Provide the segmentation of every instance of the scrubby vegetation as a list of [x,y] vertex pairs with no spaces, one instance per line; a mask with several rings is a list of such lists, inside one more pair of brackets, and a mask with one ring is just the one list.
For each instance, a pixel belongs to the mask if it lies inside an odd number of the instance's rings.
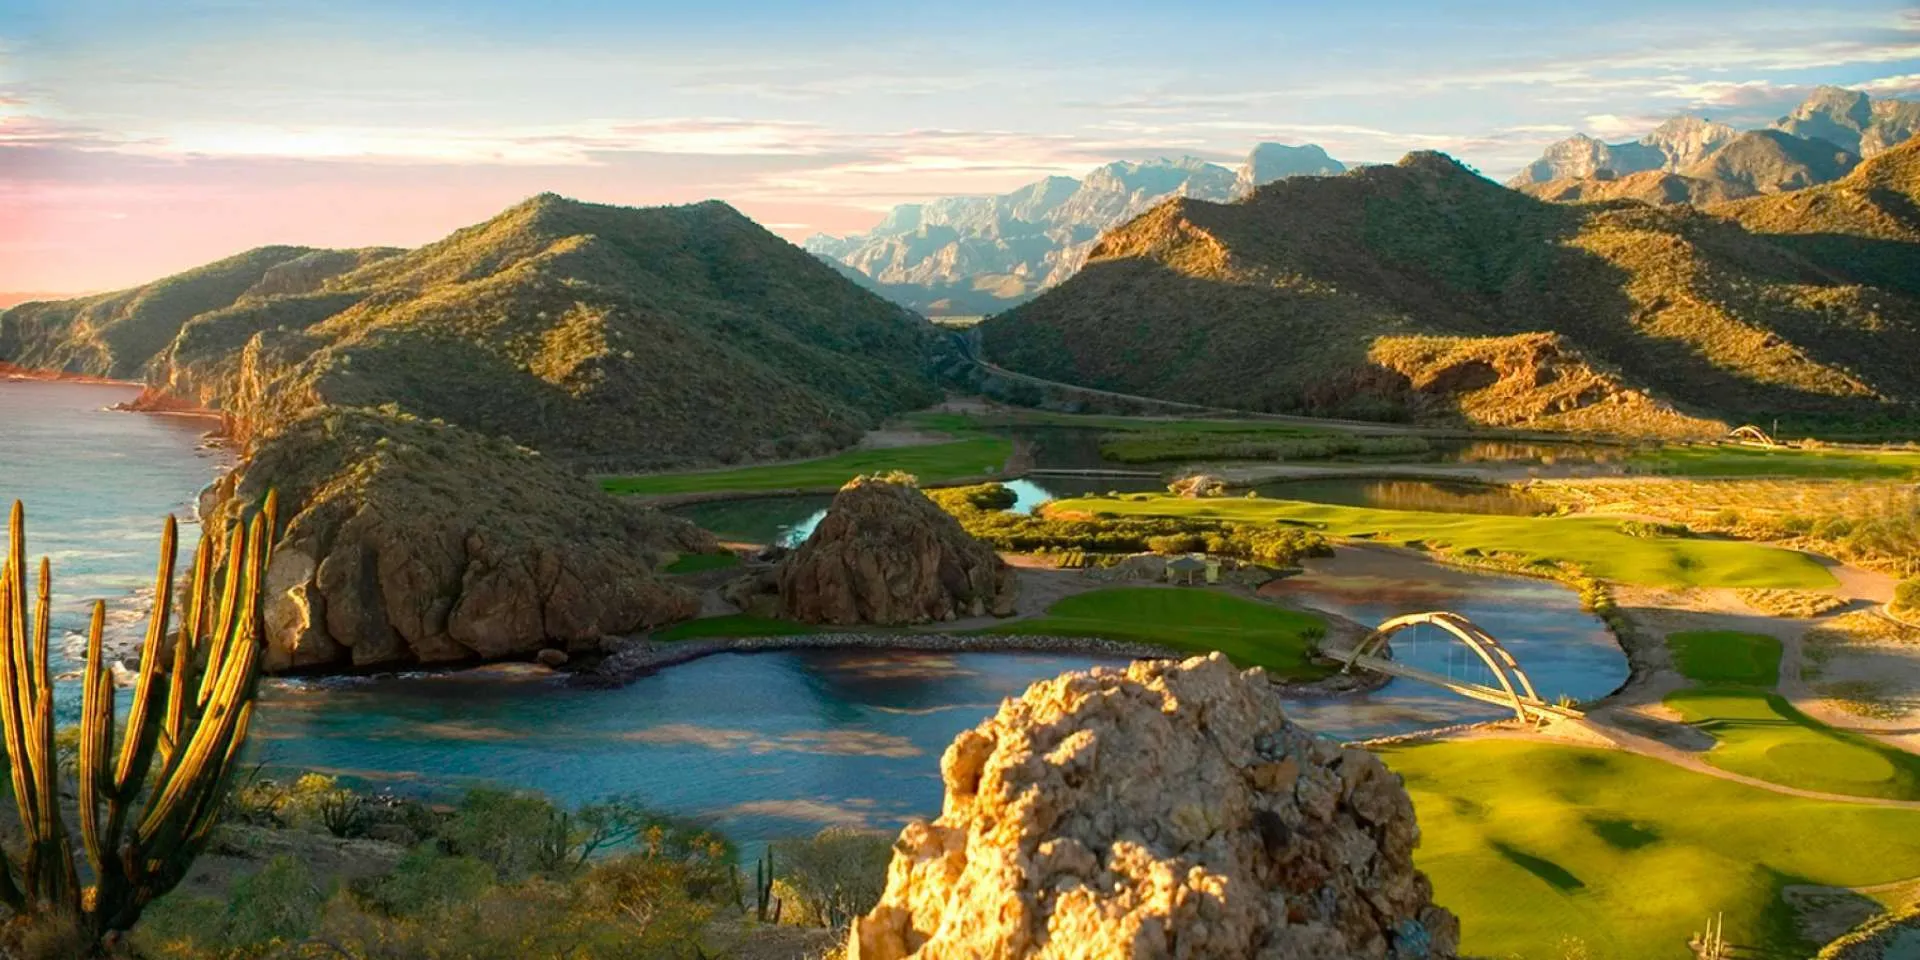
[[662,572],[669,574],[689,574],[728,569],[739,565],[741,561],[738,554],[729,551],[716,553],[685,553],[662,568]]
[[894,837],[890,834],[844,827],[830,827],[809,838],[772,843],[775,880],[771,891],[780,901],[780,922],[840,929],[871,910],[883,894]]
[[1471,561],[1499,556],[1517,567],[1536,567],[1543,573],[1562,575],[1576,571],[1615,582],[1673,585],[1741,586],[1804,589],[1829,587],[1834,581],[1827,571],[1805,555],[1753,544],[1673,537],[1642,538],[1622,533],[1617,519],[1598,517],[1522,517],[1432,513],[1341,506],[1265,499],[1190,499],[1140,494],[1108,500],[1085,498],[1060,501],[1049,506],[1048,516],[1066,519],[1107,515],[1118,520],[1169,519],[1260,526],[1274,524],[1298,525],[1332,536],[1423,546]]
[[1013,502],[1011,491],[996,483],[978,486],[928,491],[931,499],[956,517],[970,535],[999,550],[1018,553],[1069,552],[1118,554],[1146,552],[1173,553],[1204,552],[1274,566],[1290,566],[1303,557],[1323,554],[1328,548],[1324,538],[1304,527],[1255,523],[1240,523],[1181,517],[1120,517],[1097,510],[1066,515],[1046,508],[1037,516],[1006,512]]
[[181,891],[157,903],[134,933],[132,946],[144,958],[207,958],[322,957],[377,960],[510,956],[537,958],[700,958],[709,919],[739,900],[731,847],[723,837],[696,824],[654,814],[628,800],[613,800],[566,811],[536,795],[488,789],[471,790],[449,811],[401,799],[359,797],[326,778],[309,775],[285,787],[259,782],[238,795],[222,845],[244,854],[251,829],[315,831],[314,814],[344,795],[358,797],[368,830],[389,839],[368,849],[368,856],[406,846],[388,866],[349,879],[320,875],[302,858],[281,854],[225,891]]
[[1757,419],[1912,422],[1917,418],[1910,357],[1920,354],[1920,319],[1911,296],[1920,267],[1914,197],[1920,194],[1920,146],[1889,150],[1838,184],[1733,205],[1720,215],[1626,203],[1554,205],[1497,186],[1440,154],[1422,153],[1340,177],[1291,179],[1268,185],[1243,202],[1224,205],[1184,198],[1165,202],[1102,238],[1079,274],[1028,304],[980,324],[985,356],[1017,371],[1093,387],[1241,409],[1398,419],[1431,417],[1568,430],[1712,437],[1715,424],[1681,414],[1664,399],[1739,423]]
[[1064,636],[1094,636],[1204,653],[1219,650],[1242,666],[1261,666],[1276,676],[1289,679],[1312,679],[1327,675],[1333,668],[1312,659],[1315,643],[1325,635],[1326,624],[1319,617],[1214,591],[1192,589],[1145,587],[1115,587],[1072,596],[1054,603],[1043,617],[1006,624],[992,632]]
[[1873,481],[1763,480],[1694,480],[1645,478],[1634,480],[1593,479],[1533,481],[1527,492],[1569,509],[1585,512],[1625,512],[1654,516],[1685,525],[1696,532],[1722,534],[1748,540],[1782,541],[1902,576],[1920,575],[1920,493],[1913,485]]
[[1780,447],[1768,448],[1722,444],[1655,447],[1634,452],[1626,461],[1636,469],[1657,474],[1708,477],[1756,477],[1760,476],[1847,479],[1896,479],[1920,477],[1920,450],[1876,450],[1823,447]]
[[1896,587],[1891,603],[1892,610],[1897,614],[1903,616],[1920,616],[1920,577],[1901,581]]
[[1120,462],[1141,463],[1213,459],[1260,459],[1295,460],[1355,456],[1421,455],[1432,450],[1432,444],[1422,436],[1369,436],[1318,432],[1287,435],[1278,431],[1233,432],[1213,431],[1156,430],[1115,434],[1103,439],[1100,450],[1106,458]]

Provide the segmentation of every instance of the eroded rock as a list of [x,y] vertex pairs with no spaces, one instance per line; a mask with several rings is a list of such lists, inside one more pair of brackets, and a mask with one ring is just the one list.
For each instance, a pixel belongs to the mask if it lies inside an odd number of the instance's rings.
[[826,515],[806,542],[781,561],[776,574],[782,614],[809,623],[904,625],[987,615],[1011,615],[1018,585],[1012,571],[993,549],[971,538],[955,519],[910,484],[863,478],[850,483],[837,494]]
[[544,649],[597,649],[602,636],[630,633],[697,614],[699,596],[654,575],[659,562],[675,554],[716,550],[712,537],[687,523],[604,495],[588,480],[513,445],[438,423],[365,411],[332,411],[305,417],[260,440],[253,457],[210,499],[221,516],[260,502],[270,482],[282,497],[282,536],[266,578],[267,668],[274,671],[483,660],[525,656]]
[[1184,662],[1140,661],[1125,669],[1072,673],[1036,684],[977,728],[960,734],[941,760],[947,798],[938,820],[911,824],[900,834],[882,902],[854,926],[848,948],[853,960],[959,960],[963,958],[1395,958],[1448,958],[1456,955],[1458,920],[1433,902],[1430,884],[1410,859],[1420,836],[1410,799],[1396,776],[1367,751],[1340,747],[1290,724],[1265,679],[1240,673],[1217,654]]

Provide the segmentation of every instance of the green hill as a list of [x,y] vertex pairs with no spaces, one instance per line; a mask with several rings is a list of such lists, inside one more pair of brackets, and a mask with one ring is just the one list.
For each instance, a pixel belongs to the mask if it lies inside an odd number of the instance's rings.
[[[1886,267],[1871,276],[1848,274],[1811,245],[1784,244],[1746,224],[1748,217],[1628,202],[1556,205],[1492,184],[1439,153],[1415,153],[1396,165],[1366,168],[1338,177],[1281,181],[1234,205],[1177,198],[1105,236],[1080,274],[1037,300],[981,324],[986,357],[1013,370],[1099,388],[1254,410],[1668,434],[1708,434],[1722,421],[1912,420],[1920,415],[1920,380],[1909,358],[1920,354],[1920,305],[1910,298],[1920,273],[1920,246],[1904,241],[1877,247]],[[1868,179],[1882,208],[1912,209],[1920,146],[1891,150],[1837,185],[1728,205],[1758,211]],[[1904,265],[1905,281],[1887,279]]]
[[116,376],[145,375],[165,393],[230,413],[243,439],[318,407],[385,407],[519,442],[584,466],[641,467],[813,454],[846,446],[879,418],[938,398],[921,366],[928,327],[721,203],[646,209],[593,205],[544,194],[419,250],[360,254],[270,247],[131,291],[67,303],[27,305],[0,315],[0,360]]

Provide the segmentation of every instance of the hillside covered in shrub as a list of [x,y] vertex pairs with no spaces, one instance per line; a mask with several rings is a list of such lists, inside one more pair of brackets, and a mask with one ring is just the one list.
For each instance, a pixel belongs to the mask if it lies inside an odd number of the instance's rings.
[[987,358],[1017,371],[1099,388],[1245,409],[1629,433],[1708,434],[1722,423],[1778,418],[1791,424],[1920,420],[1920,377],[1910,358],[1920,355],[1920,146],[1908,144],[1881,154],[1838,183],[1699,210],[1636,203],[1554,204],[1500,187],[1439,153],[1412,153],[1398,164],[1267,185],[1239,204],[1171,199],[1106,236],[1077,276],[1032,303],[985,321],[981,330]]

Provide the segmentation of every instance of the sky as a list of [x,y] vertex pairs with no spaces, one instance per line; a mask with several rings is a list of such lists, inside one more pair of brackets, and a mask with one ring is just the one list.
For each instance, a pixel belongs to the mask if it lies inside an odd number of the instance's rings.
[[1498,180],[1510,176],[1551,142],[1576,132],[1628,140],[1682,111],[1748,127],[1771,123],[1821,83],[1920,99],[1920,5],[1872,0],[1552,3],[1415,0],[1140,3],[1123,0],[914,4],[897,0],[590,2],[586,0],[0,0],[0,292],[89,292],[131,286],[269,242],[321,246],[420,245],[544,190],[598,202],[644,205],[723,199],[787,238],[865,231],[893,204],[952,194],[1003,192],[1049,174],[1079,175],[1106,161],[1192,155],[1234,166],[1255,142],[1318,143],[1341,160],[1392,161],[1411,149],[1441,149]]

